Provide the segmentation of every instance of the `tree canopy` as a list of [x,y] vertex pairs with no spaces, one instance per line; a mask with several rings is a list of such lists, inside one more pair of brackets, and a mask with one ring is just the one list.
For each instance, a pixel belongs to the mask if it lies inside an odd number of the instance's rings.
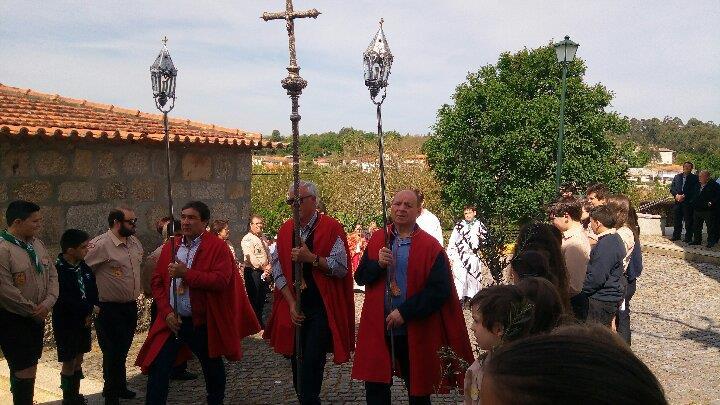
[[[475,204],[485,217],[495,217],[516,224],[528,218],[536,217],[542,213],[543,206],[556,197],[554,178],[559,120],[562,66],[557,63],[552,44],[541,48],[501,54],[497,64],[484,66],[474,73],[468,74],[466,81],[458,85],[452,98],[455,103],[443,105],[439,110],[433,133],[424,146],[431,167],[443,185],[443,197],[456,211],[466,204]],[[572,181],[580,187],[601,181],[616,191],[623,191],[627,186],[625,175],[627,163],[608,133],[625,133],[628,129],[628,119],[606,110],[614,95],[602,84],[591,85],[584,82],[586,66],[580,58],[568,65],[565,117],[565,159],[562,182]]]

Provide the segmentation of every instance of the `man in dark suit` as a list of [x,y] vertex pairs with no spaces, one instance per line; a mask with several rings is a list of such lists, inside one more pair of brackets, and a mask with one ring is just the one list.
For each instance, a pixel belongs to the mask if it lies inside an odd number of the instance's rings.
[[684,241],[688,243],[692,242],[693,224],[693,201],[699,191],[699,183],[698,176],[691,173],[695,166],[690,162],[683,163],[683,173],[677,174],[674,178],[671,185],[670,191],[675,200],[674,215],[674,230],[672,240],[676,241],[681,239],[683,220],[684,222],[686,231]]
[[699,172],[700,191],[693,203],[694,213],[694,236],[691,245],[702,245],[702,238],[703,222],[707,225],[708,238],[707,239],[707,247],[711,248],[716,245],[720,236],[718,233],[718,226],[716,218],[717,212],[717,207],[720,200],[720,185],[714,181],[710,181],[710,174],[708,170],[703,170]]

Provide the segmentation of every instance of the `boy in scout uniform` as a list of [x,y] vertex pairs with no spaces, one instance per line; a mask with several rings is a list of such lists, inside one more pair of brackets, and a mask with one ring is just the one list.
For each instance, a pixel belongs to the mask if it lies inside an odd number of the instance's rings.
[[91,350],[91,330],[92,320],[97,308],[97,291],[94,274],[84,261],[88,248],[89,236],[85,231],[74,229],[68,229],[63,234],[60,241],[62,252],[58,256],[55,264],[58,273],[59,285],[59,297],[53,309],[52,321],[57,350],[58,360],[62,363],[60,385],[63,392],[63,405],[87,404],[83,396],[79,392],[80,382],[83,377],[82,369],[83,355]]
[[95,274],[98,290],[100,311],[95,324],[99,345],[103,354],[103,369],[104,385],[103,394],[106,404],[119,404],[119,399],[133,399],[137,394],[127,388],[125,363],[137,324],[137,299],[143,290],[140,278],[143,249],[138,238],[134,236],[136,229],[137,217],[132,209],[122,207],[111,211],[108,216],[109,230],[92,240],[85,261]]
[[9,204],[6,213],[7,230],[0,232],[0,348],[8,363],[10,371],[10,387],[15,405],[31,405],[33,401],[34,386],[38,360],[42,354],[45,321],[58,296],[58,283],[56,270],[43,243],[36,237],[42,224],[42,216],[38,205],[25,201],[14,201]]

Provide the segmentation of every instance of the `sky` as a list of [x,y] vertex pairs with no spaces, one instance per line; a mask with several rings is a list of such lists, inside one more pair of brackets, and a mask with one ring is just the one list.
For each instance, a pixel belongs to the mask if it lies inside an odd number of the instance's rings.
[[[383,106],[383,128],[416,135],[431,132],[439,107],[451,101],[455,87],[464,81],[467,73],[497,62],[499,53],[543,46],[567,35],[580,44],[577,55],[587,63],[586,82],[603,84],[616,94],[610,109],[628,117],[642,118],[672,116],[720,122],[720,0],[595,1],[377,0],[294,0],[296,10],[316,8],[323,13],[316,19],[296,19],[297,53],[302,76],[309,82],[300,99],[300,133],[318,133],[347,127],[375,131],[375,111],[363,82],[362,55],[377,29],[380,17],[385,19],[384,29],[394,57],[387,98]],[[161,38],[166,35],[171,56],[178,70],[176,106],[171,115],[269,135],[275,129],[290,134],[290,101],[280,85],[288,64],[287,36],[283,21],[263,22],[259,17],[263,11],[283,11],[284,0],[208,1],[30,1],[0,0],[0,84],[154,112],[149,69],[161,47]]]

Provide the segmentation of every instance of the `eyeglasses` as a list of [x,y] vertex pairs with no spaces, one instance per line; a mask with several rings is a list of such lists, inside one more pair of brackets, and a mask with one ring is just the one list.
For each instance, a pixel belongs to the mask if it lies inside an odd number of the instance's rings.
[[[299,204],[302,204],[305,198],[313,197],[312,195],[308,195],[306,196],[300,197],[298,198],[299,202]],[[293,205],[295,200],[294,198],[288,198],[286,201],[287,205]]]
[[124,223],[127,223],[131,225],[135,226],[138,220],[136,219],[138,218],[133,218],[135,219],[123,220]]

